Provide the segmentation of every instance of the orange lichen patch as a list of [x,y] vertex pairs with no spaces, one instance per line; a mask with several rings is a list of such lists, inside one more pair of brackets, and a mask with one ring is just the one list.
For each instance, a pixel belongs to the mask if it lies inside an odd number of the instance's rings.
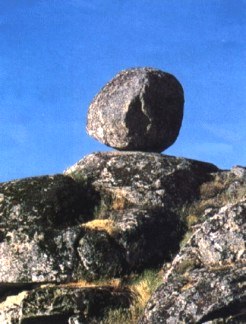
[[181,288],[181,292],[185,291],[193,287],[192,283],[188,283],[186,284]]
[[112,205],[112,209],[115,210],[121,210],[125,208],[126,203],[126,199],[123,197],[117,197],[113,200]]
[[186,219],[188,227],[190,227],[196,224],[199,220],[197,216],[193,214],[189,215],[188,215]]
[[127,193],[124,189],[117,189],[113,191],[112,200],[112,206],[111,206],[113,210],[121,210],[125,208],[127,203],[127,197],[126,199]]
[[[235,266],[235,263],[231,262],[225,262],[222,264],[217,264],[219,263],[211,264],[209,265],[208,270],[208,271],[213,272],[226,270],[230,269]],[[241,262],[245,264],[246,264],[246,259],[245,262]]]
[[97,231],[104,231],[108,233],[110,235],[114,234],[117,230],[117,228],[114,222],[114,221],[107,219],[96,219],[81,225],[84,228]]

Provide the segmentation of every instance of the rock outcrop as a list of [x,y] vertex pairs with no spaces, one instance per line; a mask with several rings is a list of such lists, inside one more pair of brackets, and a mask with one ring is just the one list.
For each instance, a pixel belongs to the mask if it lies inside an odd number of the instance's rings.
[[175,77],[170,74],[151,68],[136,68],[123,71],[116,75],[96,96],[89,107],[87,123],[87,133],[106,145],[121,150],[126,150],[160,152],[167,148],[174,143],[179,133],[183,116],[183,112],[184,96],[182,87]]
[[[154,293],[140,318],[140,323],[177,323],[183,321],[189,323],[217,322],[223,319],[229,323],[242,323],[245,317],[245,250],[246,168],[236,166],[230,171],[223,171],[211,164],[153,153],[129,152],[107,152],[90,154],[60,175],[29,178],[0,184],[0,262],[0,319],[4,324],[21,323],[94,323],[103,322],[110,312],[119,314],[129,308],[131,313],[138,294],[131,288],[131,277],[150,267],[163,268],[163,283]],[[137,316],[128,315],[129,322],[137,323]],[[118,278],[120,283],[116,286],[110,283],[111,278]],[[121,318],[119,322],[128,322]]]
[[[182,222],[177,211],[177,207],[197,197],[199,185],[210,178],[210,172],[218,170],[213,165],[150,153],[110,153],[91,154],[66,172],[67,175],[39,177],[10,182],[0,185],[1,240],[0,245],[2,264],[0,271],[0,283],[7,286],[11,284],[24,283],[67,282],[83,278],[92,279],[103,277],[115,277],[143,267],[148,264],[153,265],[160,263],[163,259],[178,249],[179,241],[183,231]],[[114,230],[110,234],[104,229],[96,231],[85,225],[89,222],[97,219],[110,220]]]
[[138,150],[151,152],[111,152],[90,154],[60,175],[36,177],[0,183],[0,324],[55,323],[67,324],[158,323],[246,323],[246,253],[245,249],[246,227],[246,168],[237,165],[230,171],[220,170],[212,164],[188,159],[162,155],[158,153],[172,144],[178,135],[183,115],[183,90],[178,81],[171,75],[154,69],[143,68],[123,71],[104,87],[91,104],[88,116],[88,132],[107,145],[123,150]]
[[100,198],[100,217],[104,218],[104,212],[111,210],[122,210],[134,207],[142,209],[161,208],[166,207],[175,209],[175,206],[184,204],[184,202],[190,202],[199,196],[199,187],[203,183],[213,179],[211,174],[220,171],[217,167],[212,164],[189,159],[181,158],[154,153],[132,152],[99,152],[88,155],[73,166],[66,170],[64,174],[71,177],[78,183],[87,183]]
[[4,324],[11,323],[23,323],[48,324],[55,323],[59,324],[82,323],[98,323],[98,319],[103,317],[109,308],[114,309],[125,308],[129,307],[132,300],[132,294],[127,290],[117,289],[110,287],[94,287],[64,286],[56,286],[48,285],[28,291],[24,291],[14,296],[8,297],[0,305],[0,323]]
[[188,323],[221,323],[243,323],[246,319],[246,252],[245,248],[246,230],[246,199],[235,204],[231,204],[221,208],[217,213],[202,224],[194,233],[188,242],[181,250],[172,262],[171,269],[166,271],[163,284],[157,290],[151,298],[146,307],[144,315],[138,323],[179,323],[183,322]]
[[[94,217],[98,219],[110,219],[115,229],[111,236],[121,252],[123,259],[119,266],[125,273],[148,266],[152,266],[162,263],[164,258],[169,258],[171,254],[176,252],[179,246],[180,239],[184,231],[184,225],[178,209],[199,197],[199,186],[203,183],[212,179],[211,173],[219,170],[214,165],[186,159],[160,155],[155,153],[127,152],[106,152],[89,155],[64,172],[80,183],[86,182],[100,198]],[[95,255],[95,249],[93,243],[91,247],[91,253],[88,243],[89,236],[96,235],[91,232],[87,234],[86,252],[92,261]],[[87,272],[94,262],[87,263]],[[103,235],[101,244],[106,243]],[[111,242],[111,252],[115,250]],[[104,265],[99,268],[103,271]],[[106,257],[107,247],[104,251]]]

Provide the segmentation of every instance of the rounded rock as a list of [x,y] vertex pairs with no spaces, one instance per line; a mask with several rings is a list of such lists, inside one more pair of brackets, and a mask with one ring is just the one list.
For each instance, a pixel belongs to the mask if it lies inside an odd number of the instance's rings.
[[173,144],[177,138],[182,122],[183,115],[184,97],[183,88],[177,79],[172,75],[163,71],[151,68],[136,68],[125,70],[116,75],[110,82],[106,84],[93,100],[89,108],[87,119],[87,133],[104,144],[119,150],[156,152],[161,152]]

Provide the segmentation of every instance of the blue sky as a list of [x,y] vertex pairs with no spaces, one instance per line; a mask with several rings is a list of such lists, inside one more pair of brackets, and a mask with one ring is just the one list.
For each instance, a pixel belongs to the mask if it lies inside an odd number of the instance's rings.
[[179,137],[173,146],[164,152],[168,154],[211,162],[222,168],[228,169],[235,165],[246,165],[246,153],[245,149],[246,135],[245,125],[246,117],[246,40],[246,0],[240,0],[89,0],[9,0],[0,2],[0,181],[36,175],[59,173],[91,152],[110,150],[87,135],[85,130],[87,109],[95,94],[120,70],[132,67],[147,66],[158,68],[175,75],[183,85],[185,93],[185,113]]

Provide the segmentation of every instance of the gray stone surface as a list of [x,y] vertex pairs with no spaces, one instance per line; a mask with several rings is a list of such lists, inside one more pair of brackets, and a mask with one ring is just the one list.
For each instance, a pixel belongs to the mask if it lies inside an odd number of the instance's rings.
[[235,167],[230,171],[222,171],[212,164],[154,153],[138,152],[106,152],[90,154],[60,175],[29,178],[0,184],[0,322],[5,324],[50,323],[78,324],[83,323],[102,323],[111,309],[116,317],[123,313],[117,308],[134,308],[137,300],[136,290],[131,294],[132,279],[143,270],[163,265],[163,283],[156,291],[147,305],[140,323],[245,323],[245,266],[246,204],[245,167]]
[[182,121],[183,115],[184,96],[182,87],[175,77],[168,73],[158,70],[150,68],[136,68],[123,71],[118,74],[108,83],[104,87],[93,100],[89,108],[87,120],[87,130],[88,134],[107,145],[120,150],[126,150],[160,152],[167,148],[174,143],[179,133]]
[[101,277],[107,278],[118,277],[123,273],[123,258],[121,250],[114,240],[109,234],[104,231],[87,231],[87,233],[82,237],[78,243],[77,250],[79,257],[84,269],[84,273],[87,278],[91,280],[100,278]]
[[168,282],[161,285],[152,296],[146,307],[143,317],[139,320],[138,324],[156,324],[163,323],[168,324],[185,323],[189,324],[198,323],[236,323],[240,324],[245,323],[246,318],[245,309],[246,298],[245,293],[245,285],[246,267],[239,265],[230,269],[224,268],[207,271],[205,268],[193,270],[186,278],[176,275],[174,278],[170,278]]
[[164,282],[157,290],[151,298],[145,309],[144,314],[138,323],[208,323],[243,323],[246,318],[245,308],[246,304],[246,253],[245,249],[246,229],[246,200],[233,204],[229,204],[220,209],[220,211],[202,224],[195,232],[187,243],[181,250],[172,263],[171,268],[165,273]]
[[[13,284],[30,284],[52,282],[65,282],[82,278],[94,279],[102,277],[114,277],[153,262],[162,262],[172,251],[177,249],[181,233],[180,219],[177,213],[172,209],[197,195],[199,184],[209,177],[210,172],[218,169],[212,165],[188,160],[162,156],[154,153],[116,153],[92,154],[67,171],[67,175],[46,176],[19,180],[0,184],[0,254],[1,258],[0,277],[0,288],[4,289]],[[112,220],[117,229],[111,237],[104,231],[84,229],[81,225],[98,218]],[[177,183],[174,181],[177,172]],[[184,187],[180,184],[182,180]]]
[[10,296],[0,303],[0,324],[7,324],[23,323],[48,324],[91,323],[93,319],[98,319],[93,323],[98,323],[108,308],[114,309],[121,308],[125,308],[129,307],[132,297],[131,293],[127,290],[114,288],[105,286],[101,287],[64,286],[56,286],[48,285],[43,287],[34,289],[30,291],[24,291],[14,296]]
[[217,167],[212,164],[198,161],[155,153],[135,152],[99,152],[88,155],[73,166],[65,171],[65,175],[70,175],[75,181],[87,181],[93,189],[100,197],[102,206],[101,211],[125,209],[135,207],[142,209],[149,209],[166,207],[169,208],[184,204],[184,202],[188,202],[199,196],[199,188],[202,183],[213,179],[211,173],[219,171]]
[[[208,163],[162,155],[157,153],[131,152],[107,152],[90,154],[69,169],[65,173],[77,181],[87,182],[98,195],[100,199],[94,218],[99,219],[109,219],[113,222],[116,229],[112,236],[115,243],[120,249],[124,262],[120,264],[120,268],[125,264],[125,271],[138,270],[146,266],[153,266],[162,262],[178,250],[183,229],[180,211],[183,205],[190,202],[199,196],[199,188],[202,183],[211,179],[211,173],[218,171],[217,167]],[[95,249],[91,241],[90,247],[86,243],[86,254],[90,261],[87,267],[93,272],[93,264],[97,263]],[[99,269],[103,272],[108,268],[100,261]],[[102,239],[101,246],[106,241]],[[88,233],[87,238],[92,234]],[[114,248],[112,243],[112,253]]]
[[75,249],[75,243],[81,234],[82,230],[80,224],[88,220],[90,213],[90,199],[84,186],[63,175],[55,175],[29,178],[0,184],[0,194],[2,198],[0,202],[0,287],[11,284],[69,281],[73,276],[73,272],[76,267],[77,261],[77,257]]

